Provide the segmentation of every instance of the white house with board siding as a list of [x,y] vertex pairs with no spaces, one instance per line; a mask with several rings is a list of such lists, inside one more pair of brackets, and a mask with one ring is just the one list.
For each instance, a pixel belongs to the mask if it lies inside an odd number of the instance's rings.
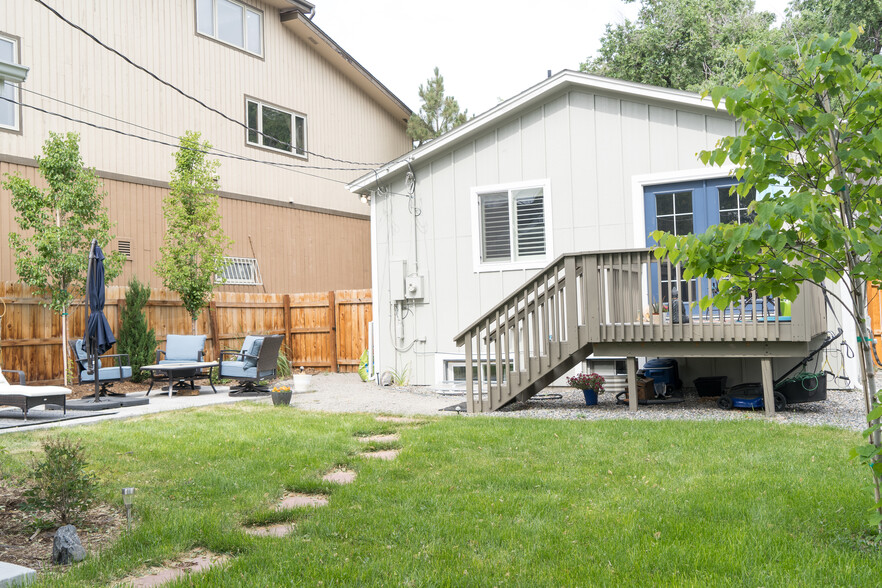
[[[514,349],[509,370],[524,357],[524,346],[545,348],[544,339],[574,344],[575,335],[553,320],[529,341],[530,322],[524,316],[541,306],[565,323],[565,315],[577,316],[588,338],[591,309],[576,309],[576,295],[557,296],[564,287],[564,261],[555,262],[574,252],[629,251],[597,270],[621,282],[638,278],[641,271],[656,281],[648,288],[635,281],[619,320],[631,338],[621,335],[573,347],[594,356],[679,357],[687,386],[694,376],[728,372],[730,384],[758,379],[759,357],[775,358],[774,370],[806,354],[826,330],[826,310],[815,293],[794,315],[793,324],[774,321],[775,335],[761,326],[756,334],[725,338],[714,356],[712,325],[703,331],[709,340],[698,353],[686,335],[648,333],[645,342],[634,335],[635,316],[645,313],[647,299],[666,303],[678,278],[663,268],[649,270],[642,250],[649,246],[648,233],[658,227],[679,233],[703,231],[709,225],[744,217],[748,202],[728,195],[735,181],[725,170],[701,166],[696,153],[737,132],[735,119],[694,94],[599,77],[564,70],[450,132],[348,185],[352,192],[371,196],[375,359],[378,370],[408,368],[413,384],[440,386],[466,383],[467,357],[462,345],[485,347],[471,373],[489,360],[491,370],[500,352],[497,333],[505,331],[503,345]],[[599,286],[588,279],[586,256],[573,262],[581,285],[580,301]],[[707,283],[681,281],[681,288],[694,300],[707,293]],[[599,312],[612,314],[612,300]],[[510,296],[511,307],[498,306]],[[752,347],[736,347],[736,339]],[[563,349],[549,343],[552,353]],[[639,350],[627,342],[639,341]]]
[[[346,190],[345,185],[379,162],[389,161],[413,148],[405,132],[410,109],[313,22],[316,8],[304,0],[5,0],[0,3],[0,63],[30,68],[26,81],[0,86],[0,135],[0,174],[15,173],[38,180],[35,158],[50,133],[78,132],[85,165],[96,168],[108,195],[106,201],[117,238],[110,246],[123,252],[128,260],[118,284],[125,284],[132,275],[157,287],[161,284],[153,272],[164,230],[160,204],[167,191],[177,138],[189,130],[199,131],[215,148],[211,157],[220,161],[220,205],[225,232],[234,240],[226,289],[247,292],[303,292],[370,287],[369,209]],[[0,242],[16,227],[9,192],[0,188]],[[8,247],[0,247],[0,281],[16,281],[13,258]]]

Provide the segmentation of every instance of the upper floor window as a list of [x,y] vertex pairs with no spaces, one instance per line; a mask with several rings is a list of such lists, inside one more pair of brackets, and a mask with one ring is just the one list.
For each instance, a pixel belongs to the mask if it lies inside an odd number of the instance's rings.
[[296,155],[302,157],[306,157],[306,121],[304,116],[270,106],[252,99],[246,99],[247,123],[247,143],[256,145]]
[[734,186],[726,186],[718,188],[720,223],[732,223],[739,224],[751,222],[754,215],[748,212],[748,207],[750,203],[756,200],[756,190],[752,188],[746,196],[740,196],[733,190]]
[[545,261],[550,253],[548,199],[548,183],[540,181],[520,183],[504,186],[493,186],[473,189],[478,210],[476,216],[479,239],[477,246],[477,266],[487,265],[487,269],[498,268],[495,264],[534,265]]
[[[19,92],[18,85],[7,81],[0,88],[0,128],[15,130],[19,130]],[[4,61],[8,63],[18,64],[18,41],[13,38],[0,35],[0,61]]]
[[196,0],[196,13],[197,31],[202,34],[216,39],[247,51],[256,55],[263,55],[262,22],[262,13],[240,2],[232,0]]

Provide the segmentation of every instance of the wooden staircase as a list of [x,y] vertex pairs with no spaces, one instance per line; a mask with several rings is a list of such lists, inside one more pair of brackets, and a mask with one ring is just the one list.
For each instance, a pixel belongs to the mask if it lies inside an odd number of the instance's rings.
[[[665,258],[657,259],[649,248],[622,251],[575,253],[561,256],[455,337],[455,342],[465,350],[467,403],[469,412],[492,412],[515,400],[526,401],[596,351],[604,355],[653,356],[664,354],[675,357],[698,356],[762,357],[800,355],[813,338],[826,331],[825,308],[819,290],[802,293],[793,303],[790,316],[780,317],[779,304],[747,297],[725,309],[698,310],[697,302],[707,294],[708,284],[701,280],[683,281],[680,268]],[[651,305],[670,284],[687,284],[683,298],[691,321],[674,323],[663,314],[651,314]]]

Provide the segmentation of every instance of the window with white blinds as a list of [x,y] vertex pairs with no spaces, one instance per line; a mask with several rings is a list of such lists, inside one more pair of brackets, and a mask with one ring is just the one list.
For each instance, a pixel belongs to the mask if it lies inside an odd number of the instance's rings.
[[546,208],[547,184],[519,184],[515,186],[505,187],[497,186],[473,190],[477,197],[480,237],[478,262],[482,264],[511,263],[544,260],[548,254],[547,231],[547,213]]

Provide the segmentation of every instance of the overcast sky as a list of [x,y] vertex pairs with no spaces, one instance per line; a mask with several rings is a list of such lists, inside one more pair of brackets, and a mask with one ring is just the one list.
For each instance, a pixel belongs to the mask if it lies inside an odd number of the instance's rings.
[[[545,78],[549,69],[554,73],[564,69],[578,69],[580,63],[597,50],[606,24],[635,18],[639,3],[626,4],[619,0],[546,0],[542,2],[521,0],[472,0],[460,3],[431,2],[424,0],[312,0],[316,7],[314,22],[413,110],[419,110],[418,87],[430,77],[436,65],[445,79],[446,94],[454,96],[470,114],[480,114],[504,99],[510,98]],[[757,9],[776,12],[780,23],[787,0],[756,0]]]

